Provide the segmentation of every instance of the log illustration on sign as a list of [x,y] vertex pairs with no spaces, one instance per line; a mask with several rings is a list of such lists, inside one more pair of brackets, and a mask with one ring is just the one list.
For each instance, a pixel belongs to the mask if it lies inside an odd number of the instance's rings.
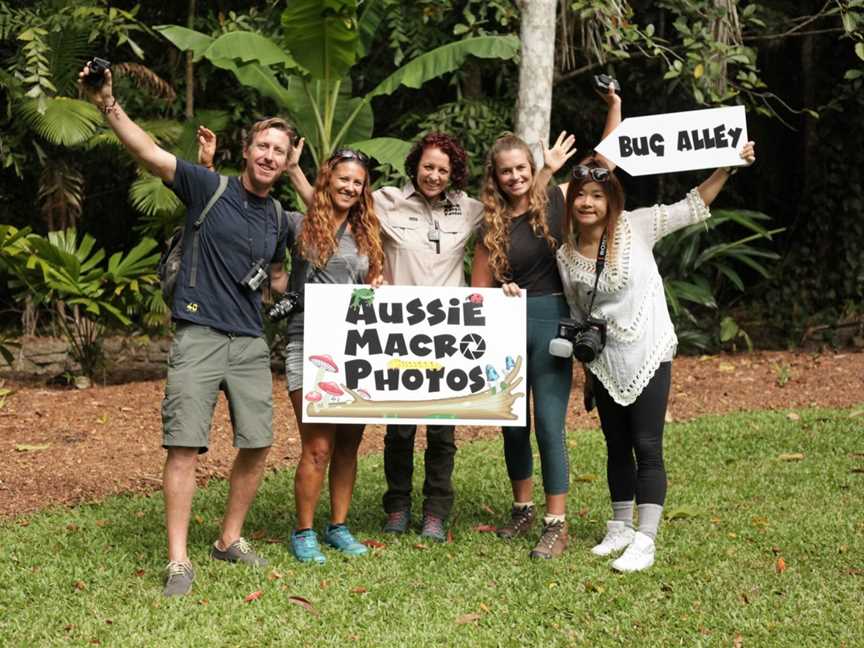
[[[318,418],[334,417],[377,418],[485,419],[514,420],[518,417],[512,412],[515,401],[525,396],[524,392],[515,391],[523,379],[518,376],[522,362],[521,355],[514,359],[508,355],[505,361],[505,375],[499,384],[497,372],[490,366],[486,369],[489,386],[486,390],[470,395],[418,401],[402,400],[372,400],[364,390],[351,388],[331,381],[316,383],[317,389],[306,394],[307,406],[307,415]],[[320,370],[316,360],[322,356],[311,356],[310,361]],[[352,400],[343,401],[344,396]]]

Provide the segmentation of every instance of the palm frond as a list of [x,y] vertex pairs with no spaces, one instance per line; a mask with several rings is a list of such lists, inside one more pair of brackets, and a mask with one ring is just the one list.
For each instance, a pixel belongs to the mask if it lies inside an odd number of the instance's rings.
[[74,26],[67,26],[66,28],[50,32],[45,39],[50,48],[49,63],[50,77],[57,89],[57,94],[67,96],[76,95],[78,72],[90,56],[92,45],[89,41],[87,30]]
[[129,195],[133,207],[147,216],[167,215],[172,214],[181,207],[181,203],[174,193],[163,184],[160,178],[143,172],[131,185]]
[[19,106],[19,114],[26,124],[40,137],[52,144],[70,147],[83,143],[95,133],[102,120],[99,110],[90,103],[66,97],[55,97],[46,99],[44,112],[40,112],[37,100],[23,101]]

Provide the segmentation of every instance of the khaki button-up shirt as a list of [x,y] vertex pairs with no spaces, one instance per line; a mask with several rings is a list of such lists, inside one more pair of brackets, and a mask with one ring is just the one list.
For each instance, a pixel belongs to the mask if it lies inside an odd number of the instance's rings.
[[[381,224],[385,280],[393,285],[466,286],[463,269],[464,249],[469,238],[481,222],[483,215],[483,204],[469,197],[463,191],[450,191],[433,204],[409,182],[402,187],[386,187],[376,190],[373,194],[376,212]],[[437,231],[438,243],[430,239],[430,232]]]

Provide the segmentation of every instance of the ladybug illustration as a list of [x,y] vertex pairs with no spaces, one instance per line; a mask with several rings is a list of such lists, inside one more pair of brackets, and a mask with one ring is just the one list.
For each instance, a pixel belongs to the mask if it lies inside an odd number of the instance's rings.
[[467,301],[468,301],[474,304],[483,305],[483,296],[478,293],[473,293],[467,297]]

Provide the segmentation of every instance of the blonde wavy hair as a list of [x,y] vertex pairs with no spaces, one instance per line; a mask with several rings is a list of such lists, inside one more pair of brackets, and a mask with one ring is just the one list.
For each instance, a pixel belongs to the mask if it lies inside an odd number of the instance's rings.
[[496,281],[503,283],[511,279],[511,269],[508,257],[510,245],[510,219],[520,215],[514,213],[507,196],[503,191],[498,181],[497,172],[498,156],[505,151],[518,150],[524,152],[529,163],[532,174],[532,184],[529,193],[528,221],[535,235],[546,240],[552,250],[556,249],[557,241],[550,233],[546,217],[547,200],[546,187],[540,187],[533,183],[536,178],[537,171],[531,150],[522,139],[511,133],[506,133],[495,141],[487,156],[481,199],[484,207],[485,232],[482,242],[489,252],[489,266]]
[[357,203],[350,208],[347,219],[359,251],[369,258],[369,268],[366,281],[371,281],[383,272],[383,251],[380,238],[380,223],[375,211],[371,192],[369,186],[368,168],[365,162],[365,157],[348,157],[344,150],[329,158],[319,169],[314,187],[313,202],[303,221],[303,227],[298,238],[299,251],[302,257],[321,270],[337,250],[336,229],[334,222],[335,211],[329,189],[331,178],[337,166],[344,163],[354,163],[363,166],[366,176],[362,192]]

